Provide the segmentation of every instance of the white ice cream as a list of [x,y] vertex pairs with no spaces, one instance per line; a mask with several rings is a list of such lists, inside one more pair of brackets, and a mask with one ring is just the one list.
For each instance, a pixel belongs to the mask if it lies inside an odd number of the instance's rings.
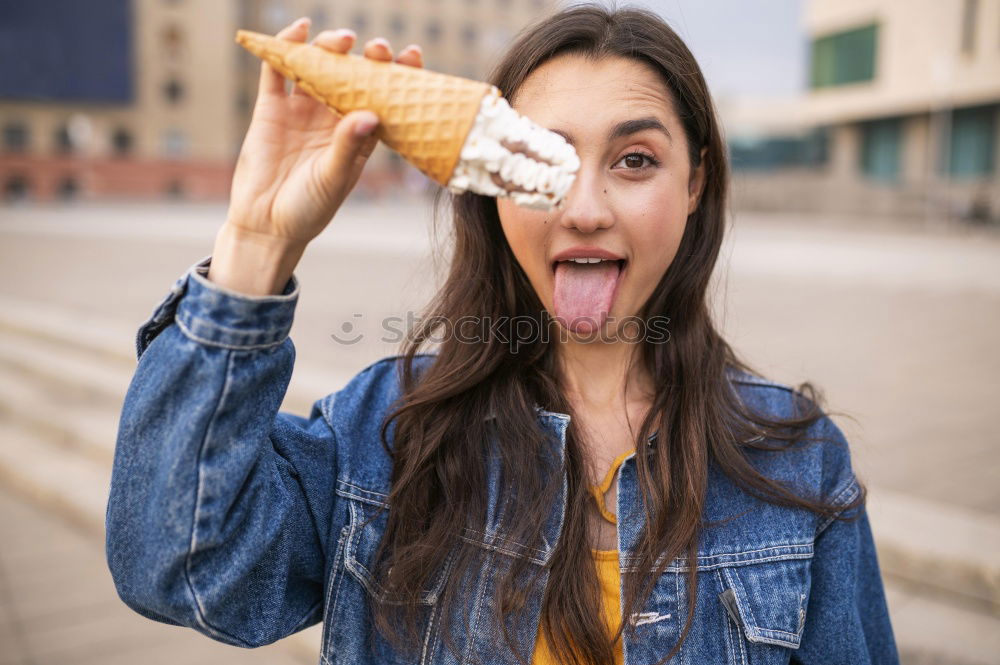
[[462,148],[460,157],[448,185],[452,192],[459,193],[469,190],[487,196],[510,196],[516,204],[526,207],[547,210],[559,204],[570,189],[580,164],[576,151],[563,137],[540,126],[515,112],[495,87],[482,100],[480,110]]

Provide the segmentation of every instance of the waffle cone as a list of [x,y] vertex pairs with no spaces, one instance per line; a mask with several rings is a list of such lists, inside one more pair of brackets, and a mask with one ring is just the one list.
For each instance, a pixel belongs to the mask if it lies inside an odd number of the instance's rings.
[[342,115],[357,110],[370,110],[378,115],[380,122],[376,135],[420,170],[441,185],[447,185],[458,161],[462,147],[478,113],[483,96],[494,88],[489,84],[389,62],[382,62],[350,54],[337,54],[315,46],[240,29],[235,40],[253,54],[261,58],[282,75],[294,81],[301,89]]

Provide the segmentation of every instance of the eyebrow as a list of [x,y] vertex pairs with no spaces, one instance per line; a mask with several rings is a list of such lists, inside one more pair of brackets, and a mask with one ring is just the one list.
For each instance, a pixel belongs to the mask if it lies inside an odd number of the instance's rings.
[[[659,119],[650,116],[641,118],[628,120],[616,124],[608,133],[608,142],[612,141],[632,135],[650,129],[659,131],[663,133],[672,144],[673,140],[672,135]],[[565,138],[568,143],[574,146],[574,141],[571,135],[561,130],[554,129],[553,132]]]

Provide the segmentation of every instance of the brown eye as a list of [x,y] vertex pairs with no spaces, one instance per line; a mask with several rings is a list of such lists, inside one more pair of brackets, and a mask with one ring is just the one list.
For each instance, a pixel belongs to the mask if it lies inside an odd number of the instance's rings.
[[624,158],[625,164],[628,168],[641,168],[644,164],[644,156],[637,153],[633,153],[628,155]]

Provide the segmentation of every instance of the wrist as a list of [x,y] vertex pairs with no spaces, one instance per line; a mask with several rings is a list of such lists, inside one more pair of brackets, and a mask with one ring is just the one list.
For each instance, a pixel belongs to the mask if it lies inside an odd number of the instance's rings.
[[207,277],[209,281],[236,292],[254,296],[275,295],[282,293],[305,249],[306,243],[299,240],[278,237],[237,227],[227,222],[218,232]]

